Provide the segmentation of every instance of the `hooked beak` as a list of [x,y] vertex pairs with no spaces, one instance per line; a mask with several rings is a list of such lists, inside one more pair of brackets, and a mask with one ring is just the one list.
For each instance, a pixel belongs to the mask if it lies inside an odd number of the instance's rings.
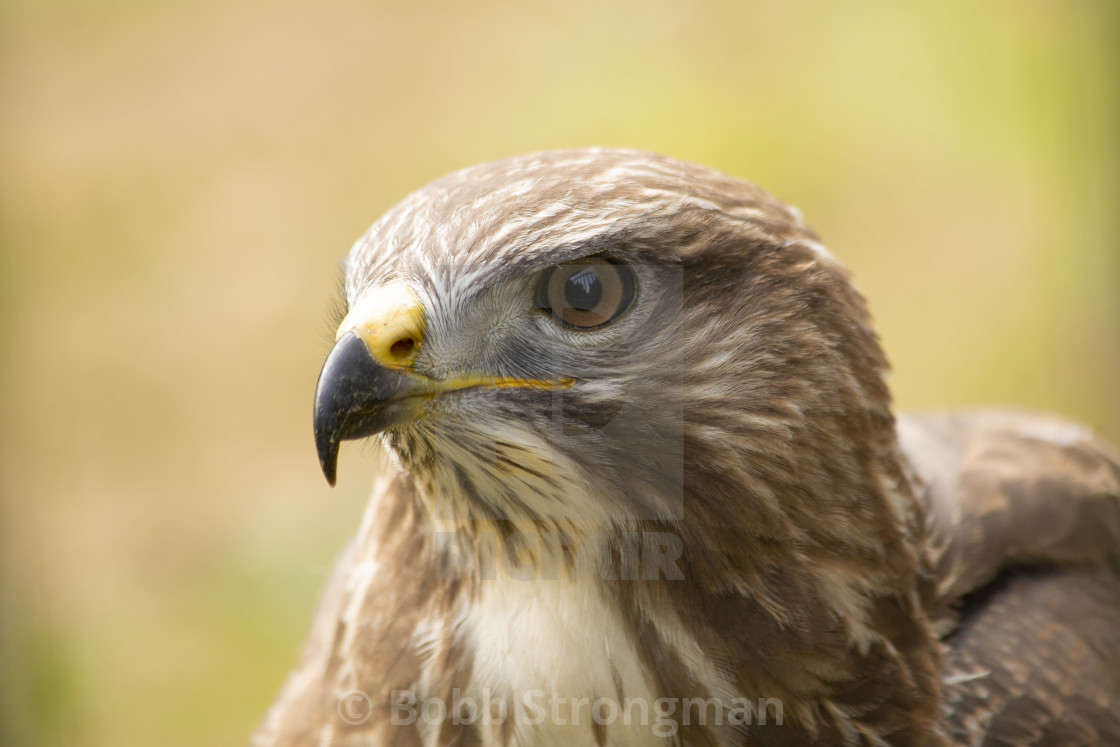
[[433,390],[416,377],[388,369],[378,364],[360,338],[348,332],[339,340],[324,364],[316,387],[313,418],[316,446],[321,467],[329,484],[335,485],[340,440],[363,438],[412,419],[423,404],[424,394],[432,394]]

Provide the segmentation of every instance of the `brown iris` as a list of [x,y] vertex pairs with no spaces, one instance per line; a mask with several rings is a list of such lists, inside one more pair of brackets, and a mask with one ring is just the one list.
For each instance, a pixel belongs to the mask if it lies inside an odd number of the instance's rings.
[[634,298],[634,279],[630,269],[598,257],[590,257],[559,264],[546,272],[537,291],[537,307],[550,311],[554,317],[569,326],[581,329],[591,329],[607,324],[627,309]]

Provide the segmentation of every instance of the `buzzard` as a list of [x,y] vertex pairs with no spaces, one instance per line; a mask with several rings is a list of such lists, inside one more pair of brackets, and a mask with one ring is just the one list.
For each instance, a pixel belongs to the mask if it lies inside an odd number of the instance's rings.
[[314,393],[314,432],[322,470],[333,484],[340,440],[377,436],[389,455],[359,530],[324,591],[303,658],[253,738],[253,745],[1118,745],[1120,736],[1120,457],[1083,427],[1048,415],[993,411],[895,418],[884,376],[888,364],[849,275],[791,208],[751,184],[697,165],[630,150],[588,149],[534,154],[469,168],[433,182],[388,211],[352,249],[345,267],[346,312]]

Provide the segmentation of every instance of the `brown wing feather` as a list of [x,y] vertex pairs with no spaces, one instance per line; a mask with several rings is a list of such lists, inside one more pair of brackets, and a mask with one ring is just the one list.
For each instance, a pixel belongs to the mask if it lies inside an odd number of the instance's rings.
[[945,729],[958,744],[978,744],[984,747],[1009,746],[1120,745],[1120,580],[1108,569],[1082,570],[1065,569],[1037,572],[1020,572],[1000,579],[965,611],[959,629],[949,636],[943,695],[946,713]]
[[957,743],[989,745],[1120,745],[1120,505],[1120,457],[1078,425],[1050,416],[1002,412],[900,418],[898,434],[920,481],[933,542],[933,561],[938,583],[941,630],[948,633],[944,691],[947,731]]

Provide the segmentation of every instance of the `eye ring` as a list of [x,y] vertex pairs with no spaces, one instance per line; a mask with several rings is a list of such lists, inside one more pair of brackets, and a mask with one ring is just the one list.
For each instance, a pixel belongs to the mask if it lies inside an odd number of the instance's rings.
[[538,285],[535,296],[536,308],[549,312],[552,317],[567,327],[583,330],[595,329],[611,323],[630,307],[634,299],[636,286],[634,276],[629,267],[612,262],[602,257],[592,256],[557,264],[544,273]]

